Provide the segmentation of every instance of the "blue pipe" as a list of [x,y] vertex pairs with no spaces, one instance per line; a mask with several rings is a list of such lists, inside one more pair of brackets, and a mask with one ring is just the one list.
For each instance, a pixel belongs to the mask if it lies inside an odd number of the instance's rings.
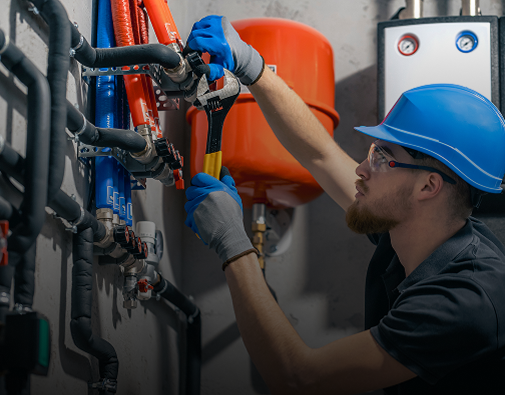
[[[121,124],[120,128],[125,129],[130,129],[130,115],[127,98],[126,92],[122,76],[118,76],[116,79],[116,86],[118,109],[118,114],[120,114],[120,118]],[[125,211],[125,222],[127,226],[132,227],[132,215],[131,192],[131,187],[130,174],[127,170],[123,168],[124,174],[123,180],[124,186],[123,184],[124,203],[126,208]]]
[[[102,76],[97,78],[95,113],[95,122],[96,126],[106,128],[117,128],[121,125],[118,116],[116,97],[116,78],[113,76]],[[96,171],[95,184],[95,192],[96,208],[107,208],[114,209],[114,185],[117,185],[117,181],[116,160],[112,157],[95,157],[95,167]],[[98,6],[97,35],[97,47],[102,48],[110,48],[115,46],[110,0],[100,0]]]

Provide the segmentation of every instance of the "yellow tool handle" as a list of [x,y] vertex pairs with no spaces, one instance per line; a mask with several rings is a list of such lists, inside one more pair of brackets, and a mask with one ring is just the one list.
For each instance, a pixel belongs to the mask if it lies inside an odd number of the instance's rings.
[[207,154],[206,153],[204,157],[203,172],[212,176],[219,180],[221,171],[222,163],[222,151],[218,151],[213,153]]

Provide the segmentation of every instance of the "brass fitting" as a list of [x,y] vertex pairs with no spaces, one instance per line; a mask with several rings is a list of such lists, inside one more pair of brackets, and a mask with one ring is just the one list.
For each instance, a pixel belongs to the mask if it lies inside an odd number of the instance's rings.
[[114,242],[113,231],[113,210],[108,208],[103,208],[96,211],[97,220],[103,223],[104,227],[105,225],[106,232],[105,236],[100,241],[93,243],[97,246],[101,248],[106,248],[110,246]]
[[162,162],[161,165],[164,166],[162,171],[152,178],[159,181],[163,184],[167,186],[171,186],[174,185],[175,181],[174,177],[173,172],[168,164]]
[[176,83],[180,83],[184,82],[187,78],[191,70],[191,68],[186,60],[182,58],[182,54],[178,53],[180,60],[179,64],[175,68],[171,69],[163,68],[164,71],[171,80]]
[[259,254],[258,259],[260,267],[263,271],[265,268],[265,261],[263,252],[264,242],[264,234],[266,230],[266,204],[253,204],[253,216],[252,227],[253,237],[252,242],[254,247],[258,250]]

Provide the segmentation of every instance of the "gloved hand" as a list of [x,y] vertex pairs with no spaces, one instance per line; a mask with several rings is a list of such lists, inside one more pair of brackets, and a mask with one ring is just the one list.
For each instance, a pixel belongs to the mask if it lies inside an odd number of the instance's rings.
[[227,169],[223,166],[221,181],[205,173],[198,173],[191,181],[192,185],[187,189],[186,194],[188,201],[185,205],[185,209],[188,214],[185,224],[195,232],[209,248],[213,248],[225,264],[251,252],[256,252],[244,228],[243,221],[242,203],[235,187],[235,183]]
[[186,43],[191,49],[209,53],[211,55],[211,59],[209,80],[216,80],[224,76],[223,67],[229,70],[237,76],[244,85],[250,85],[256,81],[262,73],[264,65],[264,61],[260,54],[251,46],[244,42],[230,23],[226,17],[212,15],[204,18],[200,21],[195,23]]

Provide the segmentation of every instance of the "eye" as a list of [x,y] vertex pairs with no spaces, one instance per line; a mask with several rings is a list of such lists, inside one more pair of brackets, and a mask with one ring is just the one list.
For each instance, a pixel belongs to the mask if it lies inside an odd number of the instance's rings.
[[377,148],[376,154],[377,162],[381,164],[385,163],[389,162],[388,161],[384,154],[378,149]]

